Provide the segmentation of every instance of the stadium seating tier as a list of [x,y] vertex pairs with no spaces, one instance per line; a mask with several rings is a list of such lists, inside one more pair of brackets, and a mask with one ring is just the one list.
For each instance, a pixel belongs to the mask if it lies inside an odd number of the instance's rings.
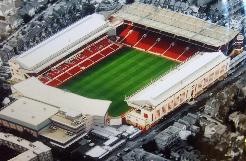
[[150,28],[146,28],[134,25],[124,24],[125,28],[119,35],[120,37],[119,41],[128,46],[132,47],[146,51],[149,51],[150,53],[154,53],[161,56],[180,62],[182,62],[186,60],[190,57],[196,52],[199,51],[196,49],[188,43],[166,35],[164,35],[159,32],[152,31]]
[[100,61],[116,51],[117,50],[121,48],[121,46],[109,40],[107,36],[106,36],[90,44],[79,52],[78,53],[71,56],[59,64],[43,73],[39,76],[38,77],[42,82],[51,86],[57,87],[58,86],[82,72],[82,71],[87,69],[96,63]]

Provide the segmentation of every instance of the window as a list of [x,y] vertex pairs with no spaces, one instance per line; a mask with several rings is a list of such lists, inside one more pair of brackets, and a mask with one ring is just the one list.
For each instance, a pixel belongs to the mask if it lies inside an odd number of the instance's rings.
[[171,110],[173,106],[173,103],[171,101],[168,105],[168,110]]
[[224,73],[226,69],[226,65],[225,64],[221,67],[220,72],[220,73]]
[[160,110],[157,110],[156,115],[157,118],[161,117],[160,116]]
[[163,105],[162,109],[162,113],[166,113],[165,107]]
[[204,81],[205,87],[208,83],[208,78],[206,77],[205,76]]
[[212,82],[214,79],[214,73],[213,73],[209,75],[209,82]]
[[224,73],[225,69],[223,68],[220,69],[220,74]]
[[202,89],[203,82],[201,80],[198,84],[198,89]]
[[180,96],[180,102],[183,102],[185,100],[186,94],[184,91]]
[[215,72],[215,75],[217,78],[220,72],[218,68]]
[[175,98],[174,102],[174,106],[177,106],[180,102],[180,98],[179,93]]

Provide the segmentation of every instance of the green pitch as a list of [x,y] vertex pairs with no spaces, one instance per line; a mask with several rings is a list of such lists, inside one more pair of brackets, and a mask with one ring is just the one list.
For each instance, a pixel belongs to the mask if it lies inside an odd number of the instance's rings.
[[177,65],[177,63],[157,56],[133,49],[129,48],[125,48],[117,53],[107,58],[100,63],[91,68],[72,79],[59,88],[65,89],[72,92],[86,97],[98,99],[111,100],[112,103],[109,109],[109,115],[114,116],[118,116],[128,110],[128,106],[124,101],[125,97],[130,95],[146,85],[152,80],[158,77],[163,74],[171,68]]

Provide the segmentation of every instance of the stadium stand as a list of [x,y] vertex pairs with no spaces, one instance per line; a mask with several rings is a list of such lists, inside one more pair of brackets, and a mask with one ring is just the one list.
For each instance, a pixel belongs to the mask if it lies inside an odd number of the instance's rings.
[[150,28],[145,28],[138,25],[127,23],[124,24],[124,29],[120,32],[119,37],[120,37],[118,41],[128,46],[129,46],[156,54],[175,61],[182,62],[186,60],[199,50],[194,46],[191,46],[190,43],[184,42],[180,40],[176,39],[172,37],[168,37],[167,35],[162,34],[159,32],[152,31]]
[[153,41],[155,43],[157,40],[159,36],[159,35],[153,32],[150,32],[149,30],[149,32],[143,35],[141,41],[140,41],[135,45],[138,49],[139,48],[146,50],[150,49],[153,45]]
[[67,58],[61,62],[57,65],[39,75],[38,78],[39,80],[48,85],[56,87],[80,73],[110,55],[116,51],[121,48],[121,46],[109,40],[109,39],[106,35],[98,40],[88,45],[87,47],[82,49],[77,53]]
[[113,15],[116,19],[121,20],[119,19],[129,22],[134,22],[134,25],[138,24],[138,26],[140,25],[161,31],[169,34],[188,39],[189,41],[198,42],[203,43],[201,44],[206,44],[208,48],[219,48],[225,45],[237,36],[239,32],[234,30],[230,29],[196,18],[192,16],[186,15],[171,11],[167,9],[155,7],[156,6],[136,2],[130,5],[126,5],[120,10]]
[[123,41],[123,38],[128,37],[126,36],[130,33],[128,32],[132,30],[134,26],[131,25],[131,23],[127,22],[123,24],[123,27],[126,29],[122,31],[119,36],[120,36],[120,37],[119,41]]

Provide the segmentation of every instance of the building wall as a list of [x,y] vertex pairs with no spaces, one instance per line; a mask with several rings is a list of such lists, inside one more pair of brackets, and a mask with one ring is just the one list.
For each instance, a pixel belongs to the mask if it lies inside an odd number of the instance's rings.
[[205,72],[202,76],[195,80],[190,84],[186,86],[178,91],[173,95],[167,99],[162,102],[162,103],[155,107],[154,106],[152,110],[142,108],[141,110],[132,109],[131,111],[126,114],[126,122],[133,125],[138,127],[141,129],[147,129],[162,118],[162,117],[166,115],[170,112],[174,110],[181,105],[198,96],[210,86],[228,74],[230,59],[229,58],[227,59],[216,66],[211,70],[206,73]]
[[105,117],[101,116],[92,116],[93,118],[93,124],[97,126],[104,126],[105,124]]
[[23,132],[25,131],[34,136],[34,137],[38,137],[38,131],[31,129],[28,128],[14,123],[4,120],[0,119],[0,126],[1,126],[11,129],[15,130],[19,132]]
[[58,122],[53,121],[53,123],[54,125],[63,129],[65,129],[72,132],[77,133],[81,132],[85,132],[86,128],[85,123],[82,123],[81,126],[80,126],[77,128],[76,129],[71,127],[72,126],[68,126],[64,124],[62,124]]

